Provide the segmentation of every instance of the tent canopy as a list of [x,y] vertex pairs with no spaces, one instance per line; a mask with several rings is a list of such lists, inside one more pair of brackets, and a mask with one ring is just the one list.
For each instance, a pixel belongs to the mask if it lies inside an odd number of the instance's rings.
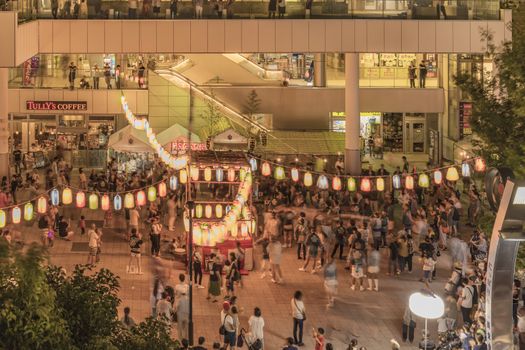
[[212,138],[213,144],[213,149],[227,149],[231,148],[242,149],[246,148],[248,144],[248,139],[231,128],[216,135]]
[[111,135],[108,142],[108,147],[116,151],[123,152],[148,153],[153,153],[154,149],[149,145],[148,139],[144,130],[138,130],[129,125]]
[[[172,142],[182,141],[187,142],[188,138],[189,130],[185,128],[179,124],[173,124],[173,125],[161,132],[157,135],[157,139],[160,145],[165,146]],[[196,143],[201,142],[199,136],[194,133],[191,133],[191,142]]]

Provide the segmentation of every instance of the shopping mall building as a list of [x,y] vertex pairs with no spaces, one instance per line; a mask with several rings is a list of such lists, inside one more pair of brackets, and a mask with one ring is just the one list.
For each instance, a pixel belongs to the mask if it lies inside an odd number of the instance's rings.
[[[469,121],[472,105],[456,86],[453,78],[458,72],[471,71],[482,79],[493,70],[486,37],[496,48],[511,38],[511,11],[500,8],[500,0],[332,0],[318,1],[286,0],[285,14],[269,18],[268,1],[203,2],[203,19],[195,19],[195,9],[191,1],[178,1],[177,14],[171,13],[169,1],[162,0],[159,7],[151,9],[139,2],[137,10],[127,8],[135,1],[115,0],[87,0],[87,5],[65,7],[66,1],[53,10],[49,0],[19,0],[8,2],[7,11],[0,12],[2,47],[0,51],[0,151],[4,164],[15,147],[19,147],[35,167],[43,166],[58,149],[77,167],[103,167],[111,144],[110,135],[127,126],[120,101],[121,94],[125,95],[134,113],[146,117],[158,133],[172,127],[191,128],[201,143],[229,127],[250,140],[258,152],[294,157],[312,154],[331,161],[344,153],[348,169],[357,172],[362,157],[409,154],[433,162],[457,157],[471,136]],[[70,63],[76,66],[74,88],[70,89]],[[96,76],[100,76],[98,89],[94,88]],[[130,134],[120,133],[125,143]]]

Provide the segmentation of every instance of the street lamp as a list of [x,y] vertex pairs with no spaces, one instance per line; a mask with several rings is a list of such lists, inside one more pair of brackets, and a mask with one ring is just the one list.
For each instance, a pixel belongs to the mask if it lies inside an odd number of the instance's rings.
[[416,315],[425,319],[425,326],[424,349],[426,350],[427,346],[427,339],[428,335],[427,328],[427,323],[428,319],[436,319],[440,317],[444,314],[444,309],[445,309],[443,300],[440,297],[429,291],[420,291],[412,294],[409,299],[409,307],[412,313]]

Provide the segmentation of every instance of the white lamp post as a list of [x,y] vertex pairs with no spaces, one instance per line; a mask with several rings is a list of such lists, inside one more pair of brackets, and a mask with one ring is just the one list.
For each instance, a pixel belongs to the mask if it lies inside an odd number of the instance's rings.
[[430,292],[416,292],[411,295],[409,299],[409,307],[411,311],[416,315],[425,319],[425,328],[424,349],[426,350],[428,332],[427,331],[427,319],[435,319],[441,317],[444,313],[444,309],[445,309],[443,300],[438,296]]

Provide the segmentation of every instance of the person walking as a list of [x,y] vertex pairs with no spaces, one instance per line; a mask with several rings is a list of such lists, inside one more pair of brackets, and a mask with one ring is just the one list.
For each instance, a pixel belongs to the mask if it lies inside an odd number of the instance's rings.
[[111,80],[111,69],[109,65],[107,63],[104,67],[104,73],[103,71],[104,78],[106,85],[107,89],[112,89]]
[[132,317],[131,319],[130,313],[130,309],[129,307],[125,307],[123,311],[124,311],[124,315],[122,319],[121,318],[121,323],[125,328],[130,329],[136,326],[136,323]]
[[324,285],[328,300],[327,308],[333,307],[335,302],[335,297],[337,294],[338,281],[337,280],[337,267],[334,259],[331,256],[324,268]]
[[259,307],[255,307],[253,315],[249,318],[248,322],[249,328],[249,334],[250,344],[259,344],[258,349],[263,350],[264,348],[264,329],[265,323],[263,318],[262,313]]
[[194,1],[195,11],[195,18],[198,19],[202,19],[203,9],[204,4],[204,0],[192,0]]
[[404,342],[408,341],[407,340],[411,343],[413,343],[414,339],[414,331],[416,327],[416,321],[414,315],[411,311],[408,305],[405,309],[402,324],[402,337]]
[[458,301],[458,305],[460,305],[463,321],[464,324],[470,325],[473,322],[470,316],[472,311],[473,304],[474,294],[475,293],[473,284],[471,279],[465,278],[462,281],[463,286],[460,297]]
[[139,224],[140,216],[138,208],[134,207],[129,210],[129,222],[128,241],[132,230],[135,229],[138,235],[139,231]]
[[294,343],[299,346],[304,346],[303,339],[303,332],[304,322],[306,318],[305,308],[303,300],[303,295],[301,291],[296,291],[291,301],[291,305],[293,321],[293,333]]
[[410,84],[410,88],[416,88],[415,81],[417,77],[416,68],[413,62],[411,62],[409,67],[408,69],[408,73]]
[[73,61],[72,61],[68,67],[69,72],[68,73],[68,77],[70,91],[74,89],[76,76],[77,68]]
[[232,306],[229,311],[225,314],[223,322],[224,330],[224,350],[230,349],[231,350],[235,350],[237,343],[237,336],[239,328],[238,310],[236,306]]
[[380,265],[381,255],[379,249],[375,249],[368,255],[367,268],[368,290],[371,291],[373,290],[377,292],[379,291],[378,283],[379,284],[378,277],[379,279]]
[[[306,260],[306,236],[307,238],[308,227],[304,212],[301,212],[295,228],[295,239],[297,243],[297,258],[298,260],[302,259]],[[302,257],[300,256],[302,251]]]
[[99,89],[99,83],[101,74],[100,69],[99,69],[97,64],[94,65],[93,74],[93,89]]
[[100,238],[97,233],[95,224],[92,224],[91,228],[88,232],[87,237],[88,235],[88,239],[89,253],[87,263],[89,265],[95,265],[96,261],[96,257],[98,253],[100,242]]
[[122,74],[120,65],[117,65],[115,69],[115,79],[116,89],[121,89],[121,74]]
[[131,234],[129,243],[130,249],[130,257],[128,265],[125,272],[130,273],[136,270],[133,266],[133,261],[136,260],[137,274],[142,275],[141,264],[141,245],[143,244],[143,240],[139,236],[135,228],[133,228]]
[[426,78],[428,70],[426,64],[424,60],[423,59],[419,65],[419,87],[421,88],[425,88],[426,82]]
[[201,289],[205,287],[202,284],[202,277],[203,277],[201,256],[199,252],[195,251],[193,255],[192,263],[193,263],[194,278],[193,283],[195,283],[197,287],[197,288]]
[[51,0],[51,11],[53,18],[53,19],[57,19],[58,15],[58,11],[59,7],[58,0]]
[[269,0],[268,7],[268,18],[273,19],[275,19],[275,15],[277,10],[277,0]]
[[344,259],[343,255],[344,247],[346,239],[346,229],[342,220],[340,220],[339,224],[335,230],[335,244],[331,254],[331,258],[334,258],[335,254],[339,248],[339,259],[342,260]]
[[213,298],[213,303],[217,302],[217,298],[221,293],[221,281],[220,283],[221,275],[220,259],[213,253],[210,256],[210,264],[209,268],[210,274],[208,288],[208,292],[207,299],[209,300]]
[[128,19],[136,19],[137,16],[138,0],[128,0]]
[[177,335],[179,340],[188,339],[189,314],[189,300],[188,295],[184,294],[179,297],[176,305],[177,325]]
[[153,217],[151,220],[152,223],[150,236],[151,242],[151,255],[156,257],[160,257],[160,237],[162,229],[162,225],[161,225],[158,217]]
[[272,272],[272,282],[280,284],[283,283],[283,276],[282,271],[280,267],[282,256],[282,247],[281,243],[277,237],[272,237],[270,241],[269,248],[269,254]]
[[278,18],[284,18],[286,11],[286,0],[278,0]]
[[312,275],[316,272],[316,268],[321,241],[319,237],[322,233],[322,229],[321,225],[317,225],[315,231],[310,234],[306,241],[306,244],[308,248],[308,254],[305,262],[303,266],[298,270],[301,271],[306,272],[310,259],[313,259]]

